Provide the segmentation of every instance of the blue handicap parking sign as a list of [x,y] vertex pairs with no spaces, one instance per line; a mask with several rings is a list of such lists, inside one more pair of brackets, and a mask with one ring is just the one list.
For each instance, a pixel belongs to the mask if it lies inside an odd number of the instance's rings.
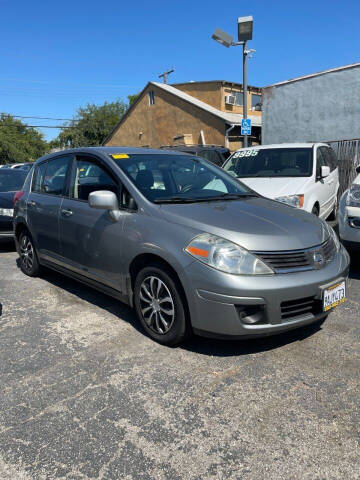
[[241,124],[241,134],[244,135],[251,135],[251,119],[247,118],[248,119],[242,119]]

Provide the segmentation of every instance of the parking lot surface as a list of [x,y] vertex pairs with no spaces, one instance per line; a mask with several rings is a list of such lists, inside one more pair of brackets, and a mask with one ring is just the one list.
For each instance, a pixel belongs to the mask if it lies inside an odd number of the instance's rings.
[[121,303],[51,271],[36,279],[25,277],[18,267],[13,246],[0,245],[0,479],[197,479],[360,479],[360,353],[360,266],[353,266],[348,287],[348,301],[331,314],[325,323],[267,339],[230,342],[193,338],[183,347],[169,348],[158,345],[146,337],[138,326],[133,311]]

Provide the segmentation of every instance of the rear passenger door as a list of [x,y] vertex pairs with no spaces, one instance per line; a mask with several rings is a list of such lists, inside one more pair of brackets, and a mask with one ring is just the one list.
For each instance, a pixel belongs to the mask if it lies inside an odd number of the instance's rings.
[[38,253],[43,259],[53,259],[60,255],[59,230],[59,213],[66,191],[66,184],[70,169],[72,158],[70,155],[63,155],[47,160],[35,166],[32,182],[31,190],[27,198],[27,219],[29,228],[37,247]]
[[120,278],[122,253],[120,236],[122,232],[123,215],[118,222],[112,221],[107,211],[92,209],[88,203],[88,197],[91,192],[102,190],[110,190],[117,194],[119,199],[120,186],[114,175],[102,161],[96,157],[87,155],[77,155],[74,160],[70,182],[69,195],[63,202],[60,213],[60,229],[61,249],[64,266],[76,272],[107,285],[120,287]]

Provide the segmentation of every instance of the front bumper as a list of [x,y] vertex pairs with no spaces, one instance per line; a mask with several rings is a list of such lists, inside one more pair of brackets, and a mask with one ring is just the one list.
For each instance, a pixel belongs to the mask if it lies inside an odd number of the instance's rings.
[[[215,270],[197,261],[188,266],[185,271],[185,278],[182,279],[189,305],[192,325],[195,333],[206,336],[218,336],[226,338],[267,336],[309,324],[326,317],[328,313],[322,311],[322,297],[324,289],[347,278],[349,270],[349,255],[342,246],[334,260],[324,268],[319,270],[285,274],[276,274],[268,276],[238,276],[226,274]],[[256,323],[251,324],[246,322],[259,319]],[[308,309],[304,313],[304,306]]]
[[[357,224],[360,220],[360,208],[354,207],[343,206],[339,211],[339,234],[342,241],[345,245],[351,248],[360,248],[360,227],[356,228],[351,225],[354,225],[354,219]],[[353,220],[353,222],[350,221]]]

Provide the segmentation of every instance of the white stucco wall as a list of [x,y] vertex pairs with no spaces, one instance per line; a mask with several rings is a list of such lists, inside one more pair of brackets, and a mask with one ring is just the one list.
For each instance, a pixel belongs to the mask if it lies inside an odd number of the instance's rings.
[[360,138],[360,65],[346,69],[330,72],[284,84],[263,88],[262,137],[262,144],[293,142],[345,140],[349,139]]

